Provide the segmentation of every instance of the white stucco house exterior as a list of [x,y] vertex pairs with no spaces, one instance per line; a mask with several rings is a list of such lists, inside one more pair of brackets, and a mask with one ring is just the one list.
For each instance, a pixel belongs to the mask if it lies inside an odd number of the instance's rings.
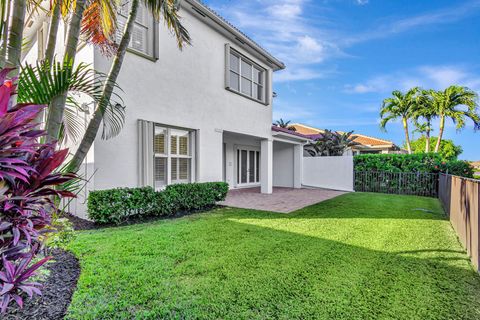
[[[259,186],[262,193],[272,193],[272,186],[300,188],[302,184],[303,144],[308,141],[304,136],[276,128],[272,129],[273,87],[275,72],[285,68],[284,64],[216,13],[197,0],[182,0],[180,12],[182,22],[189,32],[192,40],[192,46],[188,46],[182,51],[178,50],[175,40],[162,23],[157,24],[146,10],[140,10],[129,51],[125,58],[120,76],[117,82],[124,91],[122,97],[126,106],[126,120],[122,132],[115,138],[108,140],[97,138],[85,163],[84,174],[89,180],[88,186],[71,207],[71,211],[81,216],[85,214],[85,199],[90,190],[151,185],[157,189],[172,183],[192,182],[225,181],[233,188],[238,188]],[[30,33],[33,44],[25,59],[33,62],[46,40],[42,30],[48,30],[48,18],[34,17],[34,22],[30,27]],[[76,60],[90,63],[96,71],[107,73],[111,62],[92,46],[83,46]],[[59,39],[59,55],[63,47],[63,39]],[[120,24],[126,20],[120,16]]]

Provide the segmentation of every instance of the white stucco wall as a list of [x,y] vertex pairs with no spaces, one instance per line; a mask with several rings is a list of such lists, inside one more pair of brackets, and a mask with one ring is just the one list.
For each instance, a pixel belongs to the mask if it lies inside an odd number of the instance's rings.
[[335,156],[331,157],[303,157],[303,185],[308,186],[325,188],[337,190],[353,191],[353,156]]
[[281,142],[273,141],[273,186],[278,187],[294,187],[294,145]]
[[[141,119],[168,125],[177,126],[198,130],[197,171],[199,181],[218,181],[223,179],[223,130],[241,133],[264,138],[270,137],[270,129],[272,118],[272,106],[266,106],[229,91],[225,90],[225,44],[230,43],[233,48],[251,58],[243,49],[187,11],[181,10],[182,22],[189,31],[192,39],[192,46],[188,46],[181,52],[177,49],[175,40],[160,22],[159,43],[159,60],[154,62],[131,53],[127,53],[118,82],[121,88],[125,91],[122,96],[126,105],[126,123],[120,135],[106,142],[97,138],[95,145],[95,189],[102,189],[116,187],[136,186],[138,182],[137,137],[137,120]],[[107,72],[111,62],[95,52],[95,70]],[[268,66],[256,59],[251,59],[268,70]]]

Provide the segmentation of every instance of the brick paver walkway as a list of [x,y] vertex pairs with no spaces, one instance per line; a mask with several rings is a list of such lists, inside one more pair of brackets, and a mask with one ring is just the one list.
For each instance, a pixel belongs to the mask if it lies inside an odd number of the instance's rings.
[[295,189],[291,188],[273,187],[273,194],[262,194],[259,187],[255,188],[250,188],[230,190],[225,201],[218,203],[221,205],[243,208],[270,211],[288,213],[300,209],[304,207],[324,201],[346,193],[347,192],[324,189]]

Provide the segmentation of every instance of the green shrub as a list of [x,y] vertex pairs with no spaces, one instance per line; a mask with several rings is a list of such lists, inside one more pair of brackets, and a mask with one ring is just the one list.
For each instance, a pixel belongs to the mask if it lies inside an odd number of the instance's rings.
[[433,153],[423,153],[421,154],[382,154],[360,155],[354,157],[354,165],[355,171],[373,171],[396,172],[412,172],[435,173],[447,173],[460,176],[469,177],[473,177],[473,168],[467,161],[453,160],[447,161],[443,160],[439,154]]
[[87,209],[89,218],[98,223],[114,223],[119,224],[138,216],[147,216],[155,213],[156,203],[156,191],[151,187],[142,187],[138,188],[119,188],[106,190],[90,191],[88,198]]
[[223,182],[210,182],[206,183],[196,183],[169,185],[165,190],[157,192],[152,187],[130,188],[121,188],[105,190],[93,191],[89,193],[87,209],[89,218],[98,223],[112,223],[119,224],[134,219],[157,216],[168,216],[173,215],[180,211],[183,212],[189,212],[208,209],[214,206],[216,202],[224,200],[228,191],[228,184]]
[[209,183],[199,183],[181,184],[169,185],[164,192],[177,206],[177,210],[184,211],[191,211],[202,210],[214,206],[216,202],[224,200],[227,192],[228,192],[228,183],[223,183],[211,182]]

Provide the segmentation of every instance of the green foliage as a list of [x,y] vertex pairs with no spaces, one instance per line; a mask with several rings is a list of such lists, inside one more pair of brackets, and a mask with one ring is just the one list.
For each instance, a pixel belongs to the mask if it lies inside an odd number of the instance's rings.
[[47,239],[46,243],[48,247],[53,248],[61,248],[65,249],[76,237],[76,233],[71,222],[66,218],[61,218],[55,215],[52,219],[52,226],[56,231],[47,234]]
[[315,141],[307,146],[307,151],[313,156],[342,156],[347,148],[359,144],[354,142],[356,136],[352,136],[353,131],[347,132],[339,132],[326,129]]
[[287,214],[232,208],[222,208],[180,219],[157,221],[146,224],[81,232],[70,248],[80,260],[82,271],[66,319],[330,319],[343,320],[366,319],[480,319],[480,277],[473,269],[438,201],[432,198],[364,193],[351,193]]
[[179,184],[170,185],[166,187],[165,193],[169,196],[171,201],[176,204],[177,210],[189,212],[208,208],[215,204],[216,202],[224,200],[228,190],[228,184],[226,183],[208,182],[210,183],[201,183]]
[[453,160],[447,161],[443,160],[439,154],[433,153],[420,153],[416,154],[385,154],[359,155],[354,157],[354,167],[355,171],[372,171],[395,172],[413,172],[436,173],[446,173],[470,178],[473,177],[473,168],[467,161]]
[[[441,141],[439,153],[443,160],[456,160],[457,158],[463,151],[462,147],[454,144],[452,140],[444,139]],[[426,148],[426,138],[427,137],[423,136],[418,139],[411,142],[412,152],[415,153],[424,153]],[[430,139],[430,147],[434,146],[438,138],[431,136]]]
[[120,224],[132,219],[135,219],[158,216],[170,216],[180,212],[189,212],[208,209],[214,206],[216,202],[224,200],[228,191],[228,184],[223,182],[209,182],[207,183],[200,183],[178,184],[167,186],[165,190],[157,192],[151,187],[129,188],[118,188],[114,189],[93,191],[89,193],[87,208],[88,212],[89,218],[98,223],[111,223]]

